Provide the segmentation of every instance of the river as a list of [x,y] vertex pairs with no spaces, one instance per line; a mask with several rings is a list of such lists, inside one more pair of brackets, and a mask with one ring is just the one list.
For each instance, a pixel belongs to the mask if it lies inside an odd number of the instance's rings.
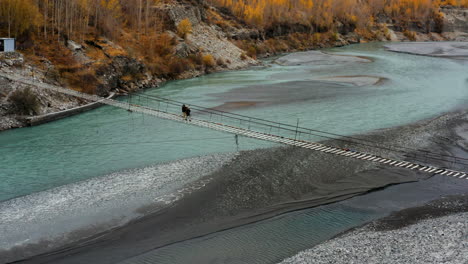
[[[147,213],[143,208],[157,206],[149,211],[154,212],[195,191],[204,188],[206,183],[203,177],[239,155],[237,151],[272,147],[276,144],[241,137],[238,147],[232,135],[132,113],[119,109],[105,106],[98,109],[41,126],[17,129],[0,133],[0,233],[5,234],[0,241],[0,249],[5,250],[46,240],[59,244],[82,236],[77,230],[93,228],[98,231],[118,226]],[[379,42],[324,50],[329,54],[355,56],[362,60],[349,62],[318,62],[295,65],[279,65],[272,59],[265,60],[264,65],[244,70],[211,74],[193,79],[168,82],[162,87],[146,90],[143,94],[165,97],[191,104],[222,109],[238,113],[295,125],[298,120],[301,126],[346,135],[360,134],[379,129],[409,124],[454,110],[467,103],[468,97],[468,72],[464,61],[387,52]],[[381,216],[379,212],[363,209],[357,212],[344,203],[317,208],[304,212],[285,215],[278,220],[263,222],[260,227],[279,231],[267,239],[273,243],[285,236],[277,226],[294,224],[287,237],[297,237],[300,245],[291,248],[290,253],[304,248],[312,236],[304,234],[305,226],[317,226],[323,232],[315,237],[315,242],[322,241],[339,232]],[[241,244],[249,239],[244,237],[253,233],[248,226],[225,235]],[[333,77],[350,78],[350,76],[374,79],[375,84],[359,85],[338,81]],[[169,253],[159,254],[169,262],[184,246],[167,248]],[[284,247],[284,241],[279,241],[277,246],[260,245],[254,242],[245,244],[266,247],[267,251]],[[232,257],[245,254],[244,247],[232,253]],[[276,256],[257,261],[262,263],[278,260]],[[263,249],[249,251],[252,256]],[[222,243],[208,243],[214,245],[227,246]],[[194,258],[190,254],[185,260]]]

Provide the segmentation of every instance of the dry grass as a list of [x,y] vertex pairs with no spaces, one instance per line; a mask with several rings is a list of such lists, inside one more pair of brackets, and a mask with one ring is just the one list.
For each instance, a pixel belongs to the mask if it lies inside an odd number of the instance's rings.
[[95,61],[104,61],[108,59],[105,55],[103,51],[100,49],[93,47],[89,46],[86,50],[86,55],[90,58]]
[[85,69],[78,72],[73,73],[64,73],[62,74],[62,78],[69,86],[71,88],[78,91],[90,94],[94,94],[96,93],[96,89],[99,84],[99,83],[98,79],[94,76],[96,76],[95,72],[89,69]]
[[133,76],[128,74],[121,76],[121,78],[119,78],[123,81],[127,81],[125,82],[130,81],[133,79]]

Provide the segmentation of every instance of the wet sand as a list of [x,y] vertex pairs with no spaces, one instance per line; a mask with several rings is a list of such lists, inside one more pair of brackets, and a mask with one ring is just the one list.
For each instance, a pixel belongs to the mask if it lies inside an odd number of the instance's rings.
[[[305,80],[292,81],[263,85],[254,85],[233,89],[227,92],[210,94],[217,101],[223,101],[224,103],[213,108],[217,110],[229,111],[254,107],[264,107],[272,105],[296,103],[299,102],[310,102],[319,101],[328,98],[335,97],[338,91],[341,96],[353,95],[358,94],[364,96],[370,91],[355,89],[348,89],[366,86],[377,85],[382,83],[387,79],[377,76],[360,75],[348,76],[335,76],[314,78],[305,74]],[[319,65],[324,66],[343,65],[373,62],[370,59],[358,56],[344,55],[328,54],[321,51],[305,51],[286,55],[275,60],[274,63],[286,66],[309,65]]]
[[[319,77],[314,80],[297,82],[293,84],[290,82],[265,86],[253,86],[234,89],[225,93],[213,94],[211,95],[222,100],[226,100],[227,102],[210,109],[225,111],[230,111],[249,108],[291,103],[314,99],[319,100],[325,98],[313,95],[323,93],[323,89],[327,89],[327,93],[331,93],[337,89],[377,85],[381,85],[389,79],[376,76],[357,75],[355,76],[341,76]],[[286,93],[282,87],[295,87],[297,92],[292,93]],[[350,93],[354,93],[363,91],[355,91]]]
[[336,77],[330,77],[313,80],[297,81],[293,81],[264,85],[255,85],[233,89],[227,92],[210,94],[217,101],[223,101],[224,103],[213,108],[217,110],[228,111],[236,109],[243,109],[251,107],[264,107],[272,105],[287,104],[302,102],[308,102],[312,103],[321,101],[326,99],[335,98],[338,92],[342,97],[358,95],[365,96],[373,92],[363,89],[359,89],[361,86],[374,85],[384,80],[378,77],[350,76],[338,76]]
[[321,77],[316,79],[320,80],[343,83],[348,83],[354,86],[362,86],[379,85],[383,83],[388,80],[388,79],[381,77],[376,76],[360,75],[357,75],[353,76],[341,76]]
[[313,51],[298,52],[287,55],[277,59],[274,62],[278,64],[287,66],[304,65],[335,65],[339,64],[360,63],[368,63],[373,61],[367,58],[354,56],[344,55],[340,55],[330,54],[320,51],[313,50]]
[[468,59],[468,42],[410,42],[412,43],[407,42],[403,43],[398,43],[385,45],[386,49],[390,51],[419,55],[429,56],[450,58],[455,59]]

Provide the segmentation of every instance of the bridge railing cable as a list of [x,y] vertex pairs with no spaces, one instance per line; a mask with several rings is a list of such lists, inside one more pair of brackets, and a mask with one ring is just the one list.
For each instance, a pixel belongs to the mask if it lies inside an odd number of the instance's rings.
[[[191,107],[194,111],[205,115],[205,121],[209,115],[209,120],[215,122],[231,123],[232,126],[239,126],[249,130],[256,130],[260,132],[273,134],[277,136],[285,135],[300,140],[304,140],[304,136],[313,136],[329,140],[333,140],[353,145],[365,146],[380,151],[387,151],[396,152],[415,159],[420,155],[424,155],[424,159],[447,162],[453,164],[467,165],[461,161],[467,161],[468,159],[461,157],[439,153],[435,153],[427,150],[416,149],[404,146],[399,146],[382,143],[350,136],[342,135],[314,129],[306,128],[278,122],[224,111],[217,109],[207,108],[191,104]],[[157,110],[154,105],[149,105],[145,106],[148,110],[152,111],[156,110],[172,114],[179,113],[182,102],[166,98],[151,95],[141,94],[130,95],[129,99],[129,103],[125,103],[109,99],[104,99],[98,96],[86,94],[44,83],[39,83],[28,80],[21,76],[8,75],[0,74],[3,77],[30,85],[52,90],[62,93],[86,99],[91,101],[95,101],[123,108],[128,107],[129,111],[136,102],[131,97],[138,97],[141,105],[141,98],[146,98],[147,105],[151,101],[158,103]],[[278,131],[270,131],[275,129]]]
[[[284,132],[290,135],[295,134],[300,139],[304,136],[313,136],[328,140],[336,140],[347,144],[358,145],[372,148],[382,150],[401,153],[408,157],[416,158],[418,155],[425,159],[431,160],[435,160],[460,164],[463,161],[468,161],[466,158],[440,153],[436,153],[426,150],[412,148],[404,146],[391,145],[365,139],[328,132],[315,129],[301,127],[269,120],[224,111],[216,109],[208,108],[192,104],[189,105],[194,113],[204,114],[209,116],[209,120],[213,121],[213,116],[221,121],[227,122],[230,118],[241,125],[247,125],[249,129],[258,129],[263,131],[267,130],[276,134]],[[161,97],[143,94],[137,94],[137,96],[175,107],[180,108],[183,102]],[[179,111],[177,108],[175,111]]]

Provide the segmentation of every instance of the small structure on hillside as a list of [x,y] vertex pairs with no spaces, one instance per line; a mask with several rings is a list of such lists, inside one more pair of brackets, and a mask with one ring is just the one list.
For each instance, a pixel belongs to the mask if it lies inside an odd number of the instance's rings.
[[15,50],[15,39],[13,38],[0,38],[0,52],[14,52]]

